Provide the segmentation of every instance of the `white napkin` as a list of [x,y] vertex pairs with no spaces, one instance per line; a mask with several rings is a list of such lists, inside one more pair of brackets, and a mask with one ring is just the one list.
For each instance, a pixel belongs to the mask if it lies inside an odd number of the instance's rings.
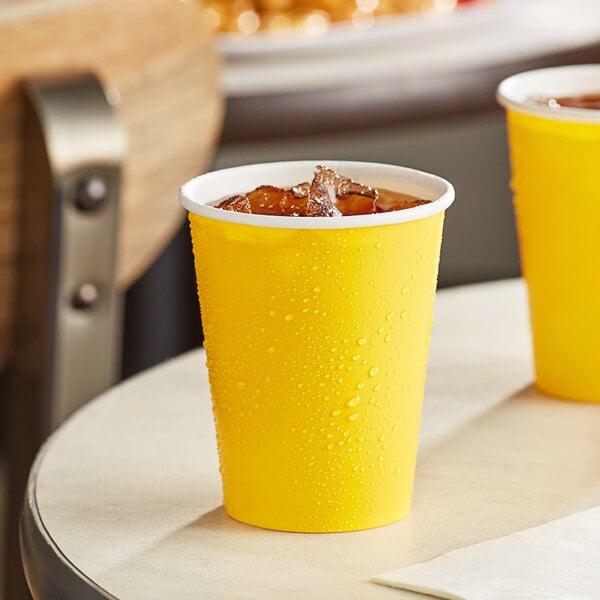
[[536,527],[453,551],[427,562],[414,565],[374,577],[372,582],[422,593],[450,600],[600,600],[600,506]]

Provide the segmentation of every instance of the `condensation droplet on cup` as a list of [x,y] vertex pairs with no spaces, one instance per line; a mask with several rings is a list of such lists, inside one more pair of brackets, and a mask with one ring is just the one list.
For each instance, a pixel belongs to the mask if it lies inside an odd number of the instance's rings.
[[337,409],[335,410],[333,410],[331,414],[333,415],[331,416],[339,416],[341,414],[341,410]]
[[277,351],[276,350],[275,347],[271,346],[268,349],[268,353],[273,354]]
[[387,334],[384,339],[385,344],[386,343],[390,342],[391,338],[392,338],[391,334]]
[[274,310],[270,310],[269,312],[269,316],[273,317],[276,316],[276,311]]
[[367,340],[367,339],[363,337],[357,340],[357,344],[360,346],[364,346],[366,344]]
[[403,310],[400,315],[400,318],[404,320],[405,319],[407,318],[408,314],[409,313],[405,310]]
[[356,421],[358,419],[359,415],[358,413],[354,413],[350,415],[349,414],[348,419],[350,421]]
[[291,322],[295,318],[294,314],[290,314],[292,313],[288,314],[284,317],[284,318],[286,322]]
[[356,389],[364,389],[365,387],[365,383],[363,382],[361,382],[356,385]]
[[394,318],[394,313],[395,312],[391,311],[386,315],[386,320],[390,321],[391,320]]
[[349,400],[347,404],[349,407],[353,407],[357,406],[360,402],[360,398],[359,396],[355,396]]
[[375,365],[374,367],[373,365],[369,371],[369,376],[371,377],[375,377],[379,373],[379,369],[378,366]]
[[404,285],[401,289],[401,294],[405,295],[408,291],[408,289],[409,289],[407,285]]
[[241,391],[246,389],[246,382],[241,380],[237,382],[237,389]]

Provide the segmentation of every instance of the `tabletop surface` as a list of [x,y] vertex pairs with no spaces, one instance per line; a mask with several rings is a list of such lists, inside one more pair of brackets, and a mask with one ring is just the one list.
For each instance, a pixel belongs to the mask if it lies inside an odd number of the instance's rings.
[[412,512],[399,523],[368,531],[338,534],[288,534],[246,526],[229,518],[223,510],[208,386],[202,351],[195,351],[134,378],[93,401],[63,425],[46,444],[32,474],[32,487],[39,525],[52,540],[62,561],[119,600],[139,599],[248,598],[380,598],[415,599],[423,596],[370,584],[370,576],[435,557],[450,550],[540,524],[600,504],[600,407],[545,398],[531,387],[532,371],[525,288],[519,279],[440,291],[437,296]]

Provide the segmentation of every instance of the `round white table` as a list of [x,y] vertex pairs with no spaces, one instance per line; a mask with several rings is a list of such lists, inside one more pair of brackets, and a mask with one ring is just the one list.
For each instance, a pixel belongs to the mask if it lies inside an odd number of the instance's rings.
[[198,350],[168,362],[109,391],[79,411],[46,442],[32,470],[22,523],[23,560],[35,600],[116,599],[276,598],[415,599],[422,596],[369,583],[371,576],[432,558],[453,549],[527,528],[600,504],[600,407],[545,398],[531,387],[532,371],[525,289],[522,281],[514,280],[451,289],[438,293],[433,333],[412,512],[401,522],[374,530],[340,534],[290,534],[259,529],[236,522],[224,514],[203,351]]

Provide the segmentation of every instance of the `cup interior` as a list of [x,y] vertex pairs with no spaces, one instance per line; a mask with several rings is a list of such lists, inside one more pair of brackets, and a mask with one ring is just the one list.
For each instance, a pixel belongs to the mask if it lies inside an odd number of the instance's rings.
[[563,107],[557,110],[545,105],[538,105],[531,100],[536,98],[545,99],[575,96],[593,93],[600,94],[600,64],[579,65],[540,69],[521,73],[510,77],[501,82],[497,91],[497,101],[506,108],[546,118],[569,121],[576,121],[590,123],[600,123],[600,110]]
[[[374,226],[411,221],[427,217],[444,210],[454,201],[454,190],[451,184],[438,176],[412,169],[386,164],[329,160],[311,160],[268,163],[241,166],[207,173],[188,181],[180,190],[180,202],[186,209],[195,214],[224,221],[257,226],[302,229],[327,229]],[[216,201],[237,194],[246,193],[261,185],[272,185],[280,187],[290,187],[302,182],[311,180],[315,169],[319,165],[327,166],[341,175],[370,186],[406,193],[433,202],[408,209],[375,214],[337,217],[300,217],[255,215],[222,210],[210,205]]]

